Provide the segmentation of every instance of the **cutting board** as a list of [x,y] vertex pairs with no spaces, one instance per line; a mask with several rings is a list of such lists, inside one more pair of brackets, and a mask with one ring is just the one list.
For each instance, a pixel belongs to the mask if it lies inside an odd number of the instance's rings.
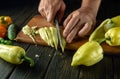
[[[44,27],[48,26],[46,27],[53,26],[53,24],[46,21],[46,19],[39,15],[35,15],[27,24],[28,25],[31,27],[33,26],[37,26],[39,28]],[[85,38],[78,38],[72,41],[74,42],[67,44],[65,49],[76,50],[82,45],[88,41],[89,36]],[[102,43],[101,46],[102,46],[105,53],[108,54],[120,54],[120,47],[118,46],[114,47],[110,46],[105,43]],[[27,43],[34,44],[34,43],[30,37],[26,35],[21,31],[20,31],[15,39],[15,40],[19,42],[23,42]],[[45,41],[41,39],[39,35],[36,35],[36,38],[35,38],[38,45],[42,45],[49,46],[45,43],[47,42],[43,42]]]

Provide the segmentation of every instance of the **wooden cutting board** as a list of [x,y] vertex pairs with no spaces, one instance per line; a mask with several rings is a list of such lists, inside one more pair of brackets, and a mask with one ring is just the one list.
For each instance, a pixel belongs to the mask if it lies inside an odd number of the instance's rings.
[[[54,26],[50,23],[48,23],[45,19],[44,17],[43,19],[43,17],[39,15],[35,15],[27,24],[28,25],[31,27],[33,26],[37,26],[39,28],[48,26],[49,27],[50,26]],[[72,43],[68,44],[67,43],[66,49],[75,50],[76,50],[82,45],[86,42],[87,42],[89,37],[85,37],[87,38],[79,38],[75,39]],[[104,51],[105,51],[106,54],[120,54],[120,47],[119,46],[115,47],[110,46],[105,43],[102,43],[101,46],[102,46]],[[24,34],[22,33],[24,32],[20,31],[17,36],[15,40],[19,42],[22,42],[34,44],[31,38]],[[48,46],[40,37],[38,34],[36,37],[36,40],[37,44],[42,45]]]

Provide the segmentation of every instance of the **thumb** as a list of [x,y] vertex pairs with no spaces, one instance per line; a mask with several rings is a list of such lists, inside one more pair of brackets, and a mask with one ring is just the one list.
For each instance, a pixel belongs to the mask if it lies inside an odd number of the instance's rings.
[[47,21],[50,22],[52,19],[52,13],[49,13],[47,17]]

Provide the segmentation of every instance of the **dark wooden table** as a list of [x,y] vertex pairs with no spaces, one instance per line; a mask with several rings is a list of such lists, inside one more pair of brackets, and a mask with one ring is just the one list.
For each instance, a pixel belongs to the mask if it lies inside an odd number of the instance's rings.
[[[85,66],[71,67],[71,60],[73,55],[75,51],[67,50],[65,50],[64,55],[61,54],[59,50],[55,50],[54,48],[43,46],[37,46],[30,44],[23,43],[17,42],[14,41],[14,45],[17,45],[23,47],[26,51],[27,55],[34,59],[35,61],[35,67],[31,68],[30,68],[28,63],[26,62],[20,65],[15,65],[8,63],[1,59],[0,60],[0,79],[120,79],[120,56],[118,55],[106,55],[105,53],[103,60],[96,64],[92,66],[88,67]],[[0,9],[0,15],[8,15],[12,17],[15,24],[18,26],[19,30],[26,24],[27,24],[30,19],[35,15],[38,14],[37,10],[38,4],[29,4],[31,5],[18,6],[14,7],[16,6],[5,7]],[[38,59],[37,57],[36,59],[35,55],[39,55]]]

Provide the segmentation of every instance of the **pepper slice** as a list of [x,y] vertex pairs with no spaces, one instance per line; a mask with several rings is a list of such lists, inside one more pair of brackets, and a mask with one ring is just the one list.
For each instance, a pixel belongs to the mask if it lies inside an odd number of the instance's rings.
[[[57,29],[54,27],[42,27],[44,28],[40,28],[38,31],[38,32],[40,36],[49,46],[54,47],[55,47],[56,51],[57,50],[59,46],[57,45],[59,45],[58,40]],[[63,53],[66,45],[66,42],[64,38],[63,37],[61,38],[62,40],[61,39],[63,46],[61,48]]]
[[57,32],[56,28],[52,27],[49,27],[50,30],[52,35],[51,38],[53,41],[54,46],[57,51],[58,48],[58,41]]

